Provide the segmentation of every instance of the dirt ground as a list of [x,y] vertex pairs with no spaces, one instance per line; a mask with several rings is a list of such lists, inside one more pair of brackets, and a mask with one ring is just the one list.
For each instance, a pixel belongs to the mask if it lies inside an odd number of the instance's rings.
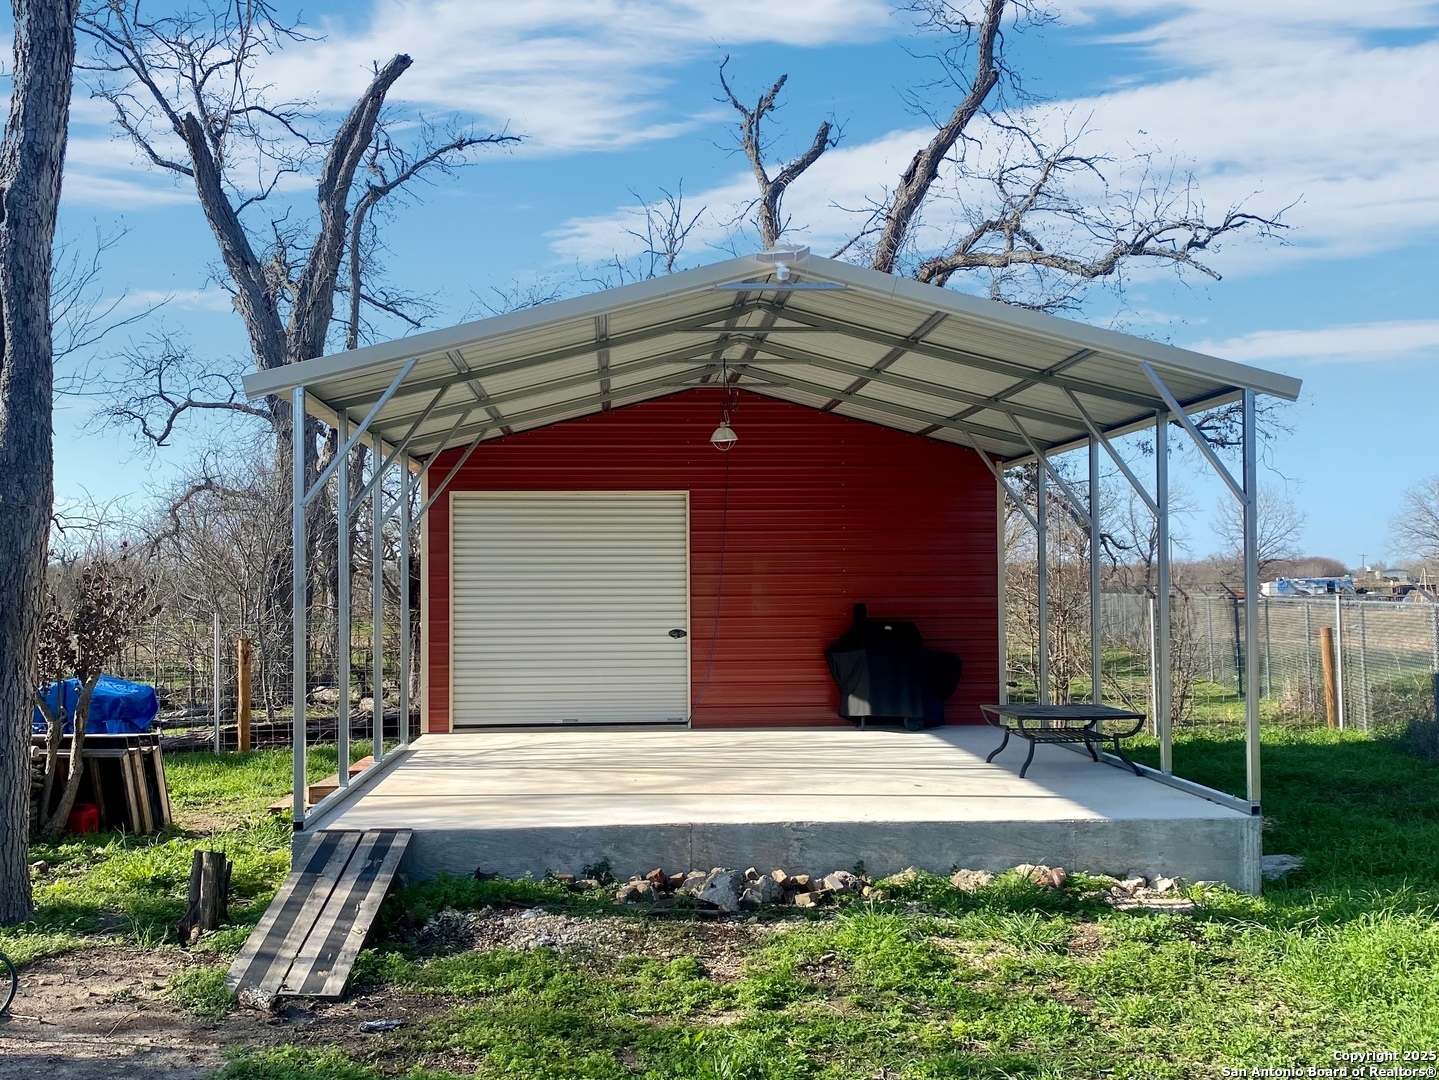
[[0,1080],[141,1080],[199,1080],[223,1064],[226,1047],[286,1044],[323,1045],[375,1040],[359,1031],[360,1021],[381,1015],[413,1023],[446,1007],[447,1002],[387,994],[383,1003],[363,996],[335,1003],[290,1002],[273,1015],[241,1009],[218,1021],[190,1016],[167,999],[164,989],[172,972],[198,962],[173,947],[151,950],[104,948],[37,963],[22,971],[20,991],[8,1017],[0,1018]]
[[[192,1016],[168,999],[165,988],[175,971],[212,960],[171,947],[144,949],[106,947],[38,962],[22,971],[20,990],[8,1017],[0,1017],[0,1080],[201,1080],[224,1063],[226,1048],[278,1045],[323,1046],[340,1044],[360,1058],[378,1049],[377,1036],[359,1031],[362,1020],[400,1019],[408,1029],[457,1005],[444,995],[412,995],[389,990],[334,1002],[286,1001],[273,1015],[240,1008],[218,1021]],[[646,923],[577,918],[530,909],[442,915],[417,935],[428,951],[550,948],[604,954],[638,953],[663,959],[689,954],[700,959],[713,978],[736,978],[744,954],[762,936],[784,928],[725,920],[702,924]]]

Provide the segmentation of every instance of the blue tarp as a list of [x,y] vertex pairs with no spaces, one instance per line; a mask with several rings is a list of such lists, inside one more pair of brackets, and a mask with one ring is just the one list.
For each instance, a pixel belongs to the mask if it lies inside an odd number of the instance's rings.
[[[148,731],[159,712],[158,696],[152,686],[103,675],[98,680],[92,696],[86,734],[129,734]],[[77,708],[81,685],[77,678],[63,682],[66,711],[65,733],[72,733],[74,712]],[[37,735],[47,732],[48,723],[38,706],[33,712],[32,729]],[[53,710],[57,709],[59,684],[52,684],[46,694],[47,705]]]

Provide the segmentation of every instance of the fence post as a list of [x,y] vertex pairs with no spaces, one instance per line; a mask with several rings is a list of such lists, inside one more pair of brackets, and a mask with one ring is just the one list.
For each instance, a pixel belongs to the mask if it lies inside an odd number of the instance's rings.
[[251,669],[252,659],[251,642],[248,637],[241,636],[237,640],[237,750],[241,752],[251,750],[251,696],[252,674]]
[[215,611],[212,618],[213,648],[212,659],[212,708],[214,723],[214,749],[217,754],[222,751],[221,717],[222,675],[222,654],[221,625],[219,612]]
[[1433,718],[1439,724],[1439,605],[1430,605],[1431,638],[1431,690],[1433,697]]
[[1367,639],[1365,613],[1366,601],[1360,601],[1358,605],[1359,609],[1359,630],[1360,634],[1359,655],[1359,688],[1361,721],[1364,730],[1368,731],[1372,727],[1369,706],[1369,692],[1367,676]]
[[1160,724],[1158,699],[1159,677],[1156,665],[1158,648],[1157,640],[1156,601],[1152,595],[1147,602],[1149,658],[1149,711],[1154,735],[1158,737]]
[[1244,652],[1252,643],[1244,642],[1241,635],[1239,598],[1233,597],[1231,601],[1233,620],[1234,642],[1234,654],[1237,690],[1237,695],[1242,701],[1245,697],[1244,669],[1245,671]]
[[1259,602],[1263,604],[1264,620],[1263,666],[1264,678],[1264,698],[1273,701],[1272,664],[1271,655],[1270,614],[1271,600],[1265,599]]
[[1335,657],[1338,700],[1338,728],[1343,731],[1346,727],[1346,704],[1343,621],[1342,616],[1342,594],[1336,593],[1335,600]]
[[1303,602],[1306,669],[1306,705],[1312,716],[1317,712],[1315,696],[1313,662],[1312,624],[1310,603],[1307,599]]
[[1215,683],[1214,643],[1213,616],[1212,614],[1213,603],[1211,598],[1206,597],[1205,602],[1207,625],[1207,646],[1209,683]]
[[1325,627],[1321,629],[1321,651],[1325,689],[1326,726],[1331,727],[1339,727],[1338,693],[1336,679],[1335,648],[1335,634],[1330,628]]

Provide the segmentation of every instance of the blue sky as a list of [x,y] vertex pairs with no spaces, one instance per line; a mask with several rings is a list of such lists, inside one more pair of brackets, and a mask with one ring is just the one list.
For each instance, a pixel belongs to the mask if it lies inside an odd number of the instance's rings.
[[[1329,0],[1085,0],[1057,6],[1058,22],[1015,38],[1010,56],[1050,115],[1087,123],[1086,147],[1124,161],[1144,149],[1193,172],[1212,213],[1241,200],[1262,211],[1293,203],[1287,244],[1228,243],[1212,260],[1223,282],[1150,271],[1135,275],[1122,300],[1098,294],[1080,317],[1302,377],[1306,389],[1268,452],[1265,481],[1290,493],[1309,515],[1303,548],[1353,563],[1389,558],[1388,522],[1405,487],[1439,470],[1431,404],[1439,395],[1439,304],[1434,256],[1439,214],[1439,3],[1380,0],[1358,7]],[[753,245],[722,226],[752,183],[731,147],[731,112],[715,102],[717,61],[730,54],[734,83],[753,95],[781,72],[790,75],[777,130],[781,154],[807,143],[822,118],[840,122],[844,141],[790,190],[791,237],[827,255],[853,224],[842,210],[884,190],[927,136],[927,121],[905,108],[904,93],[929,77],[909,24],[879,0],[727,0],[558,0],[476,4],[460,0],[384,0],[294,9],[317,37],[270,60],[264,74],[282,94],[342,110],[364,84],[370,63],[404,50],[416,60],[391,95],[408,115],[460,119],[526,136],[515,151],[487,153],[397,214],[388,231],[390,279],[436,300],[438,326],[457,320],[516,281],[566,283],[613,252],[630,253],[635,202],[683,182],[688,204],[709,209],[685,255],[687,265],[723,258],[725,244]],[[111,353],[162,323],[208,356],[244,356],[244,329],[211,279],[215,245],[190,195],[112,136],[104,109],[80,90],[74,112],[61,228],[77,238],[123,226],[125,234],[105,256],[102,288],[129,310],[168,297],[150,325],[122,330],[90,361],[103,370]],[[149,454],[121,432],[86,430],[93,400],[65,399],[57,418],[57,498],[132,501],[163,482],[214,434],[197,422],[171,447]],[[1187,487],[1197,510],[1179,529],[1197,556],[1216,548],[1207,523],[1222,493],[1195,462]]]

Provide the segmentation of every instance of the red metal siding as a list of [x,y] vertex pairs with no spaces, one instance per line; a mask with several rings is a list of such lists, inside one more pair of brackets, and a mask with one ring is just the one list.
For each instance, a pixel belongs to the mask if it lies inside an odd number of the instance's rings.
[[[452,490],[686,490],[690,491],[692,695],[695,726],[836,724],[837,696],[821,651],[849,625],[853,603],[866,602],[874,615],[912,618],[933,647],[956,651],[965,663],[962,684],[946,708],[951,722],[979,722],[978,703],[998,700],[995,481],[972,450],[745,393],[732,417],[740,442],[726,454],[707,442],[720,416],[720,391],[694,390],[482,444],[454,481]],[[431,509],[428,538],[428,730],[449,729],[449,501],[441,497]],[[454,451],[435,464],[430,476],[442,478],[457,455]]]

